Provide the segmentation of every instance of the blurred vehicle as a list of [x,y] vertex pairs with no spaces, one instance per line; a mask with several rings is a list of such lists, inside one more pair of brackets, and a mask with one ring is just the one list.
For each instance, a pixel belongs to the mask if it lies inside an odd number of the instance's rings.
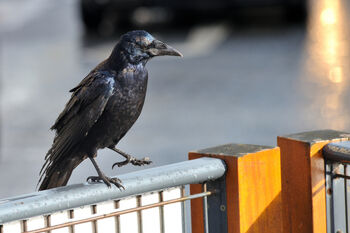
[[307,10],[307,0],[225,0],[194,0],[188,1],[178,0],[174,1],[168,0],[80,0],[80,7],[82,19],[86,29],[93,30],[97,28],[105,18],[114,18],[119,24],[124,26],[129,24],[132,19],[132,15],[136,9],[141,7],[146,8],[153,8],[155,7],[164,9],[173,14],[177,19],[181,19],[193,16],[197,14],[207,14],[214,13],[225,14],[229,17],[238,12],[245,11],[248,9],[254,8],[258,10],[267,7],[277,7],[282,8],[285,14],[288,19],[297,20],[306,18]]

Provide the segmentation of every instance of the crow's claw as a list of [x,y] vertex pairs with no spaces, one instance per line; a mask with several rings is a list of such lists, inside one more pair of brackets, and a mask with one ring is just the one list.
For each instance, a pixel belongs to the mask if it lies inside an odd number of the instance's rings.
[[115,166],[121,167],[128,164],[130,161],[131,160],[127,159],[121,162],[114,163],[112,166],[112,170]]
[[94,182],[99,182],[103,181],[110,189],[112,183],[113,184],[117,187],[117,188],[125,190],[124,186],[121,183],[123,182],[118,178],[112,178],[105,176],[89,176],[87,179],[88,183],[89,181]]

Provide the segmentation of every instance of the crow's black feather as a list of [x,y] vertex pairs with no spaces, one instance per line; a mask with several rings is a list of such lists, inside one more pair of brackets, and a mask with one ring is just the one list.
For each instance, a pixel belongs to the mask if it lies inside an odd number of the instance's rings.
[[127,132],[140,115],[144,102],[146,93],[148,74],[145,65],[151,57],[163,55],[173,55],[180,56],[181,54],[169,46],[155,39],[148,33],[144,31],[133,31],[123,35],[113,50],[109,58],[102,62],[85,77],[76,87],[71,90],[72,94],[65,108],[51,128],[57,132],[52,146],[45,158],[45,162],[40,172],[39,189],[40,190],[66,185],[74,168],[87,158],[94,158],[97,154],[97,150],[108,147],[112,149]]

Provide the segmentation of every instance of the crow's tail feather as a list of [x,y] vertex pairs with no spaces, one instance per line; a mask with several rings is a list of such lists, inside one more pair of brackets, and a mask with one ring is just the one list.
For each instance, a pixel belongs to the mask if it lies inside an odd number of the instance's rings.
[[38,188],[39,191],[53,188],[66,185],[75,167],[76,167],[84,160],[82,157],[78,156],[70,156],[70,158],[62,159],[62,161],[55,161],[50,162],[47,160],[41,172],[41,176],[39,182],[38,181],[39,190]]

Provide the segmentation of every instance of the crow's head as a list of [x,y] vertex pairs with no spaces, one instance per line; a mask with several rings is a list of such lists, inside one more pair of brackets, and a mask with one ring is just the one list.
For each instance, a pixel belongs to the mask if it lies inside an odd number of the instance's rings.
[[147,62],[151,58],[157,56],[162,56],[166,55],[173,56],[183,56],[180,52],[164,43],[154,38],[152,35],[145,31],[141,30],[137,30],[135,31],[131,31],[121,36],[121,38],[117,46],[124,56],[126,56],[129,62],[134,63]]

